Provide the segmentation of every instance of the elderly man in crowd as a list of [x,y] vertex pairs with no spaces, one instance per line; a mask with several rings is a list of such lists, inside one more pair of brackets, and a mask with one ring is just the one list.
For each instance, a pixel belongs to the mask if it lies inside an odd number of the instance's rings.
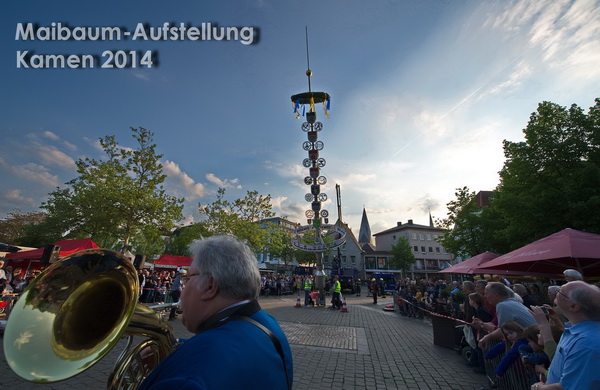
[[202,240],[195,241],[190,248],[193,260],[189,270],[181,296],[183,314],[182,321],[186,328],[196,335],[185,342],[157,366],[141,385],[140,390],[153,389],[291,389],[293,377],[292,354],[286,337],[276,320],[261,309],[257,301],[260,291],[261,280],[255,256],[246,244],[231,236],[213,236]]
[[514,284],[512,290],[513,288],[514,293],[518,294],[522,299],[524,305],[528,308],[529,308],[533,305],[537,305],[538,304],[531,296],[526,286],[522,284]]
[[569,321],[559,342],[548,372],[547,383],[537,383],[531,386],[532,390],[591,390],[600,389],[600,289],[581,281],[572,281],[561,287],[555,301],[565,314]]
[[485,296],[491,304],[495,305],[498,324],[498,328],[492,323],[484,323],[479,319],[474,319],[472,325],[477,328],[485,329],[491,333],[483,337],[479,342],[480,348],[484,349],[490,339],[499,339],[502,333],[500,328],[506,321],[514,321],[518,323],[524,328],[537,323],[528,309],[514,297],[515,294],[507,287],[503,284],[498,282],[490,282],[485,288]]
[[572,269],[568,269],[564,271],[563,272],[564,277],[567,282],[575,281],[580,280],[578,281],[583,281],[583,277],[581,273],[576,270]]

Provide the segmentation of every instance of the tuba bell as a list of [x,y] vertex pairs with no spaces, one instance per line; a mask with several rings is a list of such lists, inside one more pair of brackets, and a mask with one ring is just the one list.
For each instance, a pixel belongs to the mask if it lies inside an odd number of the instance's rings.
[[[170,325],[153,310],[138,303],[139,285],[137,273],[130,261],[118,252],[104,249],[90,249],[75,253],[53,264],[45,270],[30,284],[16,303],[7,322],[4,337],[4,348],[7,361],[12,370],[23,379],[37,383],[51,383],[69,378],[82,372],[97,362],[111,350],[124,333],[129,336],[127,347],[118,359],[107,383],[107,389],[137,388],[155,366],[174,349],[176,342]],[[142,336],[146,340],[130,350],[134,336]]]

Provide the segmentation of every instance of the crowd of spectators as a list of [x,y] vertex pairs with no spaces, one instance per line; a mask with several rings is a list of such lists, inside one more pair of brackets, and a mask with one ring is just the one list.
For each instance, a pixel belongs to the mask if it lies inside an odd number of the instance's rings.
[[470,337],[475,341],[470,349],[468,365],[477,373],[486,374],[490,381],[490,388],[512,390],[528,389],[537,390],[600,389],[600,287],[583,281],[581,274],[574,270],[566,270],[565,280],[553,285],[536,282],[511,282],[501,277],[499,281],[466,281],[462,282],[424,279],[417,281],[405,279],[399,281],[397,288],[398,296],[401,300],[400,314],[410,317],[421,318],[429,311],[466,322],[464,341]]
[[14,294],[18,295],[22,293],[29,284],[41,271],[39,270],[24,270],[21,268],[14,268],[10,265],[4,266],[4,261],[0,258],[0,294]]

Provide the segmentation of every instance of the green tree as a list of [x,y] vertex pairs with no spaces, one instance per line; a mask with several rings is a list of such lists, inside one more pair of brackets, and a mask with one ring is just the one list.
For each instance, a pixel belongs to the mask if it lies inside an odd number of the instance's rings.
[[9,213],[8,213],[6,217],[0,219],[0,242],[9,243],[7,244],[25,245],[21,243],[25,235],[25,230],[28,225],[33,225],[38,224],[44,220],[45,216],[44,212],[23,212],[20,210],[15,210]]
[[91,237],[97,242],[113,242],[118,239],[124,251],[131,243],[132,237],[146,237],[146,247],[150,240],[156,240],[162,230],[170,230],[176,221],[182,218],[183,199],[178,199],[167,194],[162,185],[166,177],[163,173],[160,161],[161,155],[156,153],[156,146],[153,142],[153,133],[143,128],[132,128],[132,136],[138,143],[136,150],[120,147],[114,136],[106,136],[99,141],[106,156],[106,161],[87,158],[76,163],[79,176],[67,183],[71,188],[55,190],[41,207],[48,212],[47,221],[60,229],[67,237]]
[[416,260],[414,256],[413,251],[408,239],[404,237],[399,237],[396,243],[392,244],[391,251],[392,256],[389,260],[390,265],[400,270],[404,273],[408,272],[414,264],[415,264]]
[[596,233],[600,233],[600,168],[598,154],[600,147],[600,100],[596,98],[596,105],[589,110],[588,116],[577,104],[568,108],[549,102],[542,102],[531,116],[527,126],[524,130],[525,142],[514,142],[504,141],[504,150],[506,161],[500,173],[500,180],[493,206],[499,213],[505,226],[497,232],[498,236],[513,249],[566,228],[572,228]]
[[227,234],[236,236],[241,239],[245,240],[256,253],[262,253],[268,250],[268,243],[269,241],[267,232],[261,228],[258,222],[264,219],[272,217],[275,215],[272,211],[271,199],[270,195],[259,195],[257,191],[248,191],[245,197],[231,202],[225,199],[225,188],[219,188],[217,195],[217,199],[212,203],[205,205],[199,204],[199,210],[201,214],[205,214],[208,218],[202,223],[211,234]]
[[457,255],[468,257],[487,251],[505,253],[566,228],[571,228],[600,234],[600,127],[600,99],[595,99],[595,105],[586,113],[576,105],[566,108],[550,102],[541,102],[536,112],[532,113],[524,131],[525,142],[512,142],[505,140],[503,144],[506,160],[500,173],[500,181],[490,206],[478,209],[473,201],[475,195],[465,187],[456,191],[456,199],[448,204],[448,218],[439,221],[441,227],[448,229],[447,233],[439,240],[448,251]]
[[495,208],[483,207],[478,207],[475,200],[476,193],[471,191],[466,187],[456,189],[455,193],[456,199],[447,203],[447,218],[436,221],[439,227],[445,229],[444,234],[437,239],[447,251],[458,257],[468,258],[487,251],[502,252],[506,249],[503,244],[496,239],[495,232],[501,227],[503,222],[499,217]]
[[190,255],[188,251],[189,245],[194,241],[198,239],[207,237],[211,235],[204,225],[200,223],[196,223],[189,226],[180,227],[173,232],[167,241],[164,253],[166,254],[182,256],[188,256]]

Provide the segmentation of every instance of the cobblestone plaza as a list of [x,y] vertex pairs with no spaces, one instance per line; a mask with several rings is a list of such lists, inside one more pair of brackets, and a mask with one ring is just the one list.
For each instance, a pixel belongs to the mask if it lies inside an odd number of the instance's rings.
[[[348,314],[323,308],[295,308],[296,296],[286,296],[282,298],[270,297],[260,299],[261,306],[279,321],[290,342],[294,358],[294,389],[331,389],[342,390],[365,389],[396,389],[467,390],[478,389],[487,383],[485,376],[473,373],[464,360],[455,350],[433,345],[433,330],[430,322],[401,316],[394,312],[382,311],[382,305],[391,303],[391,298],[379,299],[379,305],[372,304],[371,298],[347,297]],[[1,353],[2,388],[14,390],[45,389],[61,390],[74,389],[104,389],[108,375],[122,347],[121,342],[105,358],[85,372],[71,379],[58,383],[37,385],[21,380],[8,368],[5,357]],[[190,333],[185,330],[178,319],[172,322],[177,337],[189,337]]]

